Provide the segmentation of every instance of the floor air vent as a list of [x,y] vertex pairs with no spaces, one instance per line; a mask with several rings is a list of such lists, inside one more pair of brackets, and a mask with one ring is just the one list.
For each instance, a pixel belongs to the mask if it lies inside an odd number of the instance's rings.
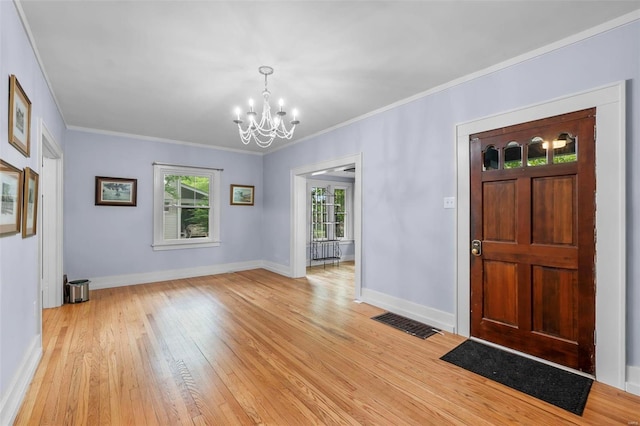
[[431,326],[387,311],[386,313],[372,317],[372,319],[388,325],[412,335],[424,339],[441,331]]

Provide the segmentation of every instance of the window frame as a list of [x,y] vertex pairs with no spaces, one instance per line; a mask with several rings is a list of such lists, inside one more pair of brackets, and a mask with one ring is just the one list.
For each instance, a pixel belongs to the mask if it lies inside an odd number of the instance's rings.
[[[221,170],[208,168],[160,164],[154,164],[153,232],[153,242],[152,247],[153,251],[211,247],[220,246],[221,186]],[[208,227],[208,237],[168,239],[164,239],[164,194],[165,188],[164,175],[193,176],[209,177],[209,220]]]

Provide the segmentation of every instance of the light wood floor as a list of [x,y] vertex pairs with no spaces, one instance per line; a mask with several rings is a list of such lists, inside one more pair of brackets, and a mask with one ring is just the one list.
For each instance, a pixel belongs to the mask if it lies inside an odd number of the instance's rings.
[[44,311],[43,357],[17,418],[17,425],[251,425],[366,424],[371,425],[438,424],[613,424],[630,425],[640,421],[640,397],[595,382],[582,418],[439,360],[441,356],[464,340],[448,333],[421,340],[369,319],[383,310],[368,305],[353,303],[352,263],[337,267],[315,268],[309,278],[293,280],[262,270],[250,271],[119,288],[91,291],[91,301]]

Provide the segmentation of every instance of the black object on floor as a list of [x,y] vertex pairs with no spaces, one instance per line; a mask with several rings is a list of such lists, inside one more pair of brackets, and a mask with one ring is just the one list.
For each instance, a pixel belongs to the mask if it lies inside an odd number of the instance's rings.
[[389,312],[372,317],[372,319],[391,326],[414,336],[424,339],[441,331],[433,327],[405,317]]
[[576,374],[524,357],[470,340],[467,340],[440,358],[443,360],[527,394],[573,413],[582,416],[593,381],[592,379]]

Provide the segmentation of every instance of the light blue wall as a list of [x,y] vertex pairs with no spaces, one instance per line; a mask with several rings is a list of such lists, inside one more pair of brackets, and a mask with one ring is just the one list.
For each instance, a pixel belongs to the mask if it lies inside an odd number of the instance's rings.
[[538,57],[425,97],[267,155],[264,160],[264,183],[265,189],[264,220],[271,225],[264,229],[264,240],[270,243],[263,256],[270,261],[289,266],[290,222],[290,169],[361,152],[363,156],[362,176],[362,287],[452,314],[455,310],[455,210],[443,210],[443,197],[456,195],[455,125],[461,123],[588,90],[617,81],[627,80],[627,144],[628,238],[627,331],[628,365],[640,366],[640,277],[640,227],[637,220],[640,214],[640,169],[634,166],[640,162],[638,104],[640,100],[640,21],[632,23]]
[[[13,2],[0,1],[0,136],[0,157],[21,170],[28,166],[39,173],[39,121],[43,121],[59,145],[63,146],[64,124],[36,60],[19,18]],[[23,239],[21,234],[0,236],[0,401],[4,401],[5,397],[10,390],[9,385],[14,378],[32,343],[38,336],[39,328],[34,315],[34,303],[38,301],[38,235]],[[25,157],[8,143],[8,83],[10,74],[15,74],[32,104],[30,158]]]
[[[184,269],[262,259],[261,247],[262,177],[262,156],[126,137],[78,131],[68,131],[65,151],[64,244],[65,271],[70,279],[104,277]],[[177,250],[153,251],[151,246],[153,235],[153,162],[217,168],[223,168],[221,190],[221,245],[217,247]],[[95,206],[95,176],[137,178],[138,187],[136,207]],[[255,206],[229,206],[229,192],[231,183],[255,185]]]

